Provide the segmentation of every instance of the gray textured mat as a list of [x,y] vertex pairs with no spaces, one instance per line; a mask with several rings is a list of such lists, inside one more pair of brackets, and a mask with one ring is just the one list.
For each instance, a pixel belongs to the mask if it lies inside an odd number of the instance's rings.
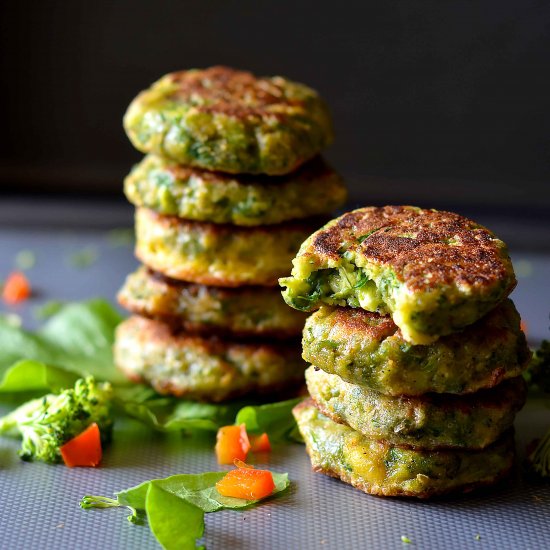
[[[290,491],[257,508],[242,512],[225,511],[207,515],[205,542],[208,549],[316,549],[469,548],[530,549],[548,548],[550,539],[550,484],[541,485],[522,478],[519,472],[495,489],[460,498],[421,502],[371,497],[339,482],[312,472],[303,447],[294,443],[276,447],[270,459],[269,468],[289,472],[293,485]],[[143,549],[158,547],[147,528],[128,524],[125,509],[80,511],[77,501],[85,494],[107,495],[147,479],[185,472],[199,472],[217,469],[211,441],[200,441],[156,434],[132,421],[124,421],[116,427],[113,446],[107,451],[101,469],[69,469],[62,466],[23,463],[16,456],[17,442],[0,438],[0,522],[2,529],[1,549],[40,549],[77,548],[81,550],[102,548]],[[28,324],[34,324],[32,310],[37,304],[50,299],[83,299],[96,296],[112,297],[126,275],[135,265],[129,247],[112,247],[104,232],[91,231],[79,233],[3,230],[0,234],[0,277],[11,269],[14,255],[22,249],[33,249],[38,260],[29,274],[39,296],[18,310]],[[530,339],[536,342],[548,335],[550,256],[524,254],[513,258],[521,278],[513,297],[528,327]],[[550,426],[550,410],[540,402],[531,401],[518,417],[516,425],[520,454],[526,443]],[[87,247],[95,249],[98,261],[84,270],[74,269],[68,260],[70,254]],[[401,543],[401,535],[410,538],[411,544]]]

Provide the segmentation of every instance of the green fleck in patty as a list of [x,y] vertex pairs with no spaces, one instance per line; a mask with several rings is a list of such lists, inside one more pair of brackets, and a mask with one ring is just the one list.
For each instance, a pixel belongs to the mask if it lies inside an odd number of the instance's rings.
[[512,265],[505,244],[485,228],[457,214],[408,206],[385,206],[358,209],[330,222],[307,239],[293,262],[292,276],[280,280],[285,301],[291,306],[304,311],[316,310],[322,303],[358,308],[391,315],[407,341],[413,344],[430,344],[440,337],[460,330],[484,316],[511,292],[516,283]]
[[218,223],[230,223],[241,226],[267,225],[329,213],[343,204],[346,199],[346,189],[342,179],[318,157],[288,176],[254,176],[246,175],[234,176],[175,164],[167,159],[148,154],[125,179],[124,187],[127,198],[135,205],[149,208],[161,214],[178,216],[185,219]]
[[281,77],[256,77],[250,73],[223,67],[213,67],[208,69],[181,71],[166,75],[136,97],[128,108],[124,118],[124,127],[134,146],[142,152],[161,155],[181,164],[222,172],[280,175],[289,173],[316,155],[333,140],[332,122],[327,107],[315,91],[305,85],[293,82]]

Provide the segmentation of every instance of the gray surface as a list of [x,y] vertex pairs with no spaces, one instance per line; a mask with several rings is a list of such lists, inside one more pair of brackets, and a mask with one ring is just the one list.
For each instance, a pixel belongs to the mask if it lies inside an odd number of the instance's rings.
[[[243,512],[226,511],[207,515],[205,543],[210,550],[236,548],[310,549],[317,548],[497,548],[502,549],[547,548],[550,537],[550,486],[524,480],[519,473],[495,489],[461,498],[419,502],[371,497],[339,482],[311,472],[309,462],[301,445],[290,444],[277,447],[270,458],[269,467],[277,471],[288,471],[294,486],[289,492],[255,509]],[[107,451],[101,469],[69,469],[62,466],[23,463],[16,457],[17,443],[0,438],[0,518],[3,536],[0,548],[77,548],[81,550],[101,548],[144,549],[157,547],[147,528],[131,525],[125,520],[126,510],[79,510],[77,501],[85,494],[107,495],[147,479],[185,472],[217,470],[211,441],[199,441],[156,434],[132,421],[125,421],[117,426],[112,447]],[[98,296],[113,297],[124,277],[135,265],[129,247],[112,247],[105,231],[83,231],[0,230],[0,279],[12,268],[14,255],[22,249],[33,249],[38,260],[29,275],[38,296],[16,311],[30,324],[34,324],[33,308],[48,299],[81,299]],[[531,341],[537,341],[548,336],[550,257],[532,253],[519,253],[513,256],[521,278],[513,297],[528,327]],[[550,423],[550,410],[538,402],[531,402],[518,417],[516,427],[520,454],[527,442],[544,431]],[[85,247],[97,249],[98,261],[87,269],[77,270],[67,261],[71,254]],[[401,535],[409,537],[414,544],[403,545]]]

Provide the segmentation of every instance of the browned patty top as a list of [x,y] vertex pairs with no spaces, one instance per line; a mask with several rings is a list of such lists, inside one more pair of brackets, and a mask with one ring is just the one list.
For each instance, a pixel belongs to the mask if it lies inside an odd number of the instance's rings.
[[482,226],[458,214],[430,209],[422,209],[410,206],[386,206],[382,207],[367,207],[350,212],[340,217],[332,224],[316,233],[309,251],[319,257],[338,261],[346,250],[351,251],[368,263],[385,264],[391,267],[400,281],[405,282],[411,290],[434,288],[440,285],[451,284],[474,286],[489,286],[498,281],[509,279],[512,288],[515,284],[512,267],[504,243]]
[[289,97],[287,90],[288,81],[281,77],[257,77],[251,73],[222,66],[216,66],[202,70],[193,70],[174,72],[168,76],[178,87],[172,99],[190,103],[199,111],[211,113],[220,113],[239,118],[251,116],[263,116],[267,114],[280,118],[284,118],[285,110],[291,107],[297,107],[305,105],[304,101],[295,97]]

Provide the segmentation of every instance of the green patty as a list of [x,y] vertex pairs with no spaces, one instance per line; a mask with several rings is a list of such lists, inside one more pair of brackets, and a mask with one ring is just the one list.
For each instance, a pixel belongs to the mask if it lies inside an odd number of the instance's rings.
[[417,396],[429,392],[463,394],[494,386],[503,380],[519,376],[524,369],[531,355],[523,333],[520,329],[520,317],[512,302],[508,299],[482,319],[458,333],[443,337],[429,346],[424,345],[414,346],[407,342],[389,316],[384,316],[358,309],[325,306],[307,319],[303,334],[303,356],[305,360],[331,374],[336,374],[348,382],[366,386],[371,389],[389,395],[406,395]]
[[256,77],[252,74],[223,67],[214,67],[206,70],[191,70],[172,73],[163,77],[134,99],[124,116],[124,127],[133,145],[142,152],[162,155],[181,164],[222,172],[279,175],[288,173],[317,154],[333,141],[332,122],[326,106],[315,91],[305,85],[293,82],[281,77]]
[[308,401],[296,406],[293,412],[304,440],[314,470],[340,479],[367,493],[385,496],[402,496],[424,498],[451,492],[467,491],[479,486],[493,483],[508,473],[514,462],[514,444],[512,435],[508,434],[482,451],[449,450],[443,451],[426,451],[397,447],[385,442],[373,440],[346,426],[337,424],[324,416]]
[[450,448],[482,449],[495,441],[504,432],[512,426],[516,414],[525,403],[526,389],[523,378],[519,377],[503,382],[494,389],[482,391],[464,397],[446,394],[430,394],[418,397],[389,397],[362,386],[347,383],[337,376],[329,374],[312,366],[306,370],[306,379],[309,392],[315,403],[322,413],[336,422],[347,425],[371,439],[383,440],[393,444],[425,449]]
[[202,284],[229,287],[248,285],[275,286],[279,277],[290,271],[291,261],[304,238],[319,225],[318,221],[289,222],[279,225],[248,228],[191,221],[157,214],[151,210],[140,208],[136,212],[136,255],[146,266],[167,276],[175,279]]
[[346,189],[342,179],[318,157],[288,176],[277,177],[257,176],[234,176],[181,166],[159,156],[149,155],[136,165],[124,182],[126,196],[134,205],[147,207],[159,213],[178,216],[185,219],[248,226],[267,225],[329,213],[343,204],[346,199]]
[[280,280],[280,284],[286,288],[283,295],[288,304],[300,310],[313,311],[323,304],[348,306],[391,315],[407,341],[414,344],[431,344],[440,336],[453,333],[475,322],[493,308],[509,294],[517,283],[505,244],[486,229],[472,221],[456,214],[405,206],[363,207],[332,221],[312,235],[303,243],[293,265],[292,276]]
[[288,308],[282,299],[278,288],[256,287],[248,287],[231,289],[186,283],[165,278],[142,267],[135,272],[129,275],[118,295],[119,302],[126,308],[135,313],[163,321],[171,325],[191,332],[214,333],[222,332],[240,336],[257,336],[277,338],[297,337],[301,332],[305,321],[305,314]]
[[274,393],[300,386],[305,366],[299,356],[299,349],[293,345],[252,343],[241,343],[220,339],[173,333],[166,324],[135,316],[121,323],[117,329],[114,350],[115,365],[133,381],[142,381],[151,385],[157,392],[205,401],[217,402],[252,393]]

